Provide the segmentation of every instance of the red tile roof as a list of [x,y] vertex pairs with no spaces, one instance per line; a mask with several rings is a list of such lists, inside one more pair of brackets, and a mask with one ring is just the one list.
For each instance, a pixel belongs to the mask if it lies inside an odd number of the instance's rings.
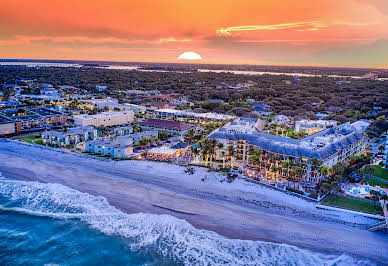
[[157,128],[161,128],[165,129],[176,130],[176,129],[182,131],[186,130],[197,126],[189,124],[185,124],[175,121],[169,120],[155,119],[151,119],[151,118],[141,122],[140,123],[141,126],[145,126]]

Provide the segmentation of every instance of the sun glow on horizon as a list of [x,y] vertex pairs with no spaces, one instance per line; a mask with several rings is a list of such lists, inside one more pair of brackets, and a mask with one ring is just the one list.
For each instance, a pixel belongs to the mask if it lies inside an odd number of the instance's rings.
[[181,54],[178,58],[178,59],[187,60],[202,60],[202,57],[197,53],[193,52],[189,51],[191,52],[185,52]]

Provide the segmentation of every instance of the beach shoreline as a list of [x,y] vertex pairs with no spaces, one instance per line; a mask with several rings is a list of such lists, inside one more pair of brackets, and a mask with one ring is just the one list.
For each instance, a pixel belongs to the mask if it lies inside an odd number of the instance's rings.
[[[28,181],[36,181],[46,183],[58,183],[92,195],[105,197],[110,204],[127,213],[138,213],[167,214],[187,221],[196,228],[213,231],[223,236],[234,239],[258,240],[276,243],[284,243],[321,252],[336,254],[350,254],[354,256],[366,258],[382,263],[388,261],[388,256],[385,252],[388,247],[388,236],[378,233],[372,233],[361,228],[363,224],[373,223],[370,219],[335,213],[331,221],[331,212],[313,209],[312,203],[303,204],[302,199],[295,199],[296,204],[286,202],[289,198],[277,201],[270,196],[277,193],[258,188],[258,193],[248,191],[239,193],[232,190],[234,183],[220,186],[215,183],[204,184],[186,181],[179,166],[169,165],[164,166],[165,171],[155,166],[159,163],[122,161],[118,162],[93,160],[70,154],[64,154],[53,151],[43,151],[38,148],[8,142],[0,144],[0,170],[5,177]],[[180,170],[174,173],[181,179],[168,177],[168,170]],[[197,175],[210,175],[203,169],[197,169]],[[256,197],[262,205],[254,205],[251,196]]]

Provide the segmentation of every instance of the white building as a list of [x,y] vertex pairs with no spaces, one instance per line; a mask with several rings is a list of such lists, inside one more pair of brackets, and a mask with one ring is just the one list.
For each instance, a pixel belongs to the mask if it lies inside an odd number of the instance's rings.
[[98,99],[82,100],[79,102],[89,104],[96,108],[102,109],[106,107],[110,107],[118,104],[118,100],[114,98],[106,98],[102,99]]
[[73,117],[74,121],[75,124],[81,126],[86,126],[90,125],[95,127],[104,126],[115,126],[127,124],[133,121],[134,119],[134,112],[132,111],[127,111],[123,112],[105,112],[94,115],[78,115]]
[[50,87],[45,87],[47,88],[43,88],[40,90],[40,94],[43,95],[49,96],[58,95],[58,90],[54,88]]
[[250,134],[254,132],[262,131],[264,128],[264,121],[260,119],[256,118],[239,118],[234,121],[226,125],[225,126],[226,129],[228,133],[241,133]]
[[337,125],[337,121],[331,120],[308,120],[304,119],[295,122],[295,132],[298,133],[301,131],[304,131],[308,133],[308,134],[312,134],[320,131],[329,127],[333,127]]

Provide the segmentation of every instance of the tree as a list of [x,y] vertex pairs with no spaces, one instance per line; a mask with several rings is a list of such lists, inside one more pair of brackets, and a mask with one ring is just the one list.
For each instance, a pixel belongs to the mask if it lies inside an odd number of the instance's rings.
[[194,164],[198,164],[199,163],[198,160],[197,155],[198,157],[199,152],[198,148],[195,146],[191,146],[190,148],[194,158]]
[[387,199],[388,201],[388,195],[387,194],[383,194],[380,196],[380,200],[383,200],[383,210],[385,207],[385,203]]
[[379,192],[375,190],[372,190],[369,192],[371,196],[371,200],[373,201],[374,207],[374,211],[376,211],[376,203],[379,199],[380,194]]
[[234,166],[234,162],[235,150],[234,146],[230,145],[228,148],[228,152],[230,157],[231,162],[232,163],[230,164],[232,169]]
[[288,161],[283,162],[282,167],[285,169],[287,169],[286,180],[287,178],[287,187],[289,187],[290,175],[290,168],[292,167],[292,163],[289,159]]
[[277,185],[277,176],[278,166],[277,168],[274,164],[271,168],[271,170],[274,174],[275,184],[276,187]]
[[195,136],[196,132],[195,129],[191,128],[186,132],[186,134],[184,136],[186,141],[190,144],[192,144],[194,141]]
[[144,148],[145,146],[145,155],[147,158],[148,151],[147,146],[148,148],[149,140],[150,142],[149,138],[143,137],[138,141],[138,143],[139,145]]

